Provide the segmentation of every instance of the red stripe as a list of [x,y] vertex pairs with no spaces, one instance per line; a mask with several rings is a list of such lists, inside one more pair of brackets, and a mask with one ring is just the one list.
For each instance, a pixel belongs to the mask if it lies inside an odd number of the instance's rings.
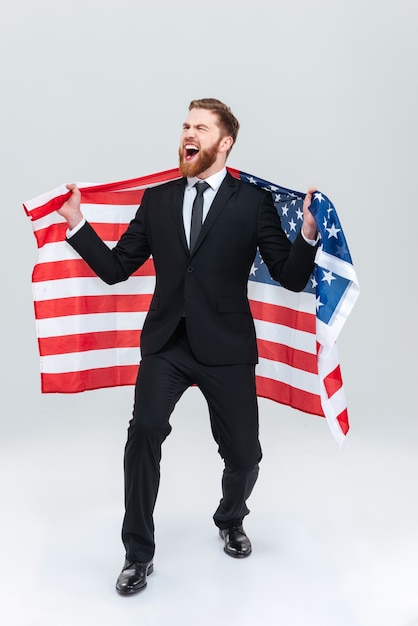
[[[180,171],[176,168],[170,170],[134,179],[92,186],[81,189],[83,203],[86,197],[90,203],[97,203],[97,198],[100,197],[100,192],[114,192],[125,189],[131,190],[135,193],[132,187],[145,187],[169,181],[181,177]],[[65,201],[69,198],[70,192],[55,197],[43,204],[31,210],[27,209],[26,205],[23,205],[28,216],[35,221],[47,215],[60,208]],[[114,204],[120,204],[120,200]]]
[[70,197],[71,193],[70,190],[64,194],[55,197],[48,201],[44,204],[37,207],[29,211],[25,205],[23,205],[26,212],[29,217],[34,221],[43,217],[61,208],[62,204]]
[[139,313],[148,311],[152,296],[152,294],[123,295],[105,296],[79,296],[34,302],[36,319],[49,319],[72,315],[80,315],[98,313],[111,313],[130,312]]
[[34,230],[34,234],[37,242],[37,246],[40,250],[45,244],[64,241],[66,236],[66,232],[68,228],[68,224],[65,222],[61,222],[59,223],[55,223],[45,228]]
[[[54,223],[47,227],[35,230],[34,233],[37,243],[37,247],[40,249],[46,244],[63,242],[66,238],[66,233],[68,226],[66,223]],[[104,241],[112,241],[117,242],[128,227],[128,222],[116,223],[96,223],[90,222],[90,224]]]
[[295,349],[288,346],[265,340],[257,339],[258,352],[260,357],[274,361],[284,363],[290,366],[310,373],[318,374],[317,359],[316,355]]
[[117,191],[125,189],[131,189],[135,187],[145,187],[162,183],[179,178],[181,178],[181,174],[178,168],[167,170],[149,175],[127,180],[108,183],[83,188],[84,191]]
[[139,344],[141,332],[138,328],[137,330],[125,330],[94,332],[62,336],[42,338],[38,340],[40,356],[48,356],[62,354],[67,354],[95,350],[115,348],[137,348]]
[[89,222],[90,224],[102,240],[112,242],[117,242],[128,227],[128,223],[109,223]]
[[73,259],[75,260],[61,261],[55,261],[46,263],[42,263],[35,265],[32,275],[32,281],[33,283],[66,278],[77,278],[92,277],[97,278],[97,276],[85,261],[81,259]]
[[232,176],[237,179],[241,179],[240,178],[241,173],[239,169],[238,171],[237,169],[228,167],[227,169],[228,171],[231,175]]
[[138,205],[141,203],[145,190],[146,189],[135,189],[123,191],[98,191],[94,188],[87,190],[82,190],[82,204],[95,204],[118,205]]
[[[67,278],[79,278],[90,277],[97,278],[97,274],[92,270],[84,260],[80,259],[74,259],[65,261],[54,261],[46,263],[42,263],[35,265],[32,276],[32,283]],[[152,259],[148,259],[141,267],[132,274],[132,276],[155,276],[154,264]],[[106,296],[110,298],[115,296]]]
[[331,398],[338,390],[342,388],[343,383],[341,373],[340,367],[339,365],[324,378],[324,384],[328,397]]
[[295,388],[281,382],[259,376],[256,377],[257,395],[292,407],[307,413],[325,417],[321,405],[320,396]]
[[253,317],[260,320],[279,324],[302,331],[314,334],[316,333],[316,320],[315,315],[308,313],[298,311],[290,308],[258,301],[250,300],[250,306]]
[[345,410],[340,413],[337,417],[337,420],[344,435],[348,433],[350,426],[349,428],[348,412],[346,408]]
[[133,385],[135,384],[138,369],[138,365],[130,365],[128,366],[117,366],[109,368],[101,368],[83,371],[82,373],[78,372],[51,374],[41,374],[41,385],[42,393],[78,393],[84,391],[110,387]]

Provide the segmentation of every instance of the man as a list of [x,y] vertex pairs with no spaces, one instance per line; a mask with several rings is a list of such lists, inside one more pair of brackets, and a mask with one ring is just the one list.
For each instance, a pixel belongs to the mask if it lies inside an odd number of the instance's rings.
[[171,429],[169,418],[183,392],[192,385],[198,385],[207,401],[213,435],[225,464],[222,480],[222,498],[213,517],[229,557],[244,558],[251,554],[251,543],[243,528],[243,519],[249,512],[246,504],[257,478],[261,452],[258,436],[258,414],[255,381],[257,354],[255,331],[247,297],[248,276],[258,247],[273,278],[290,290],[299,291],[305,287],[313,268],[317,235],[315,222],[309,210],[313,189],[305,197],[302,228],[294,243],[290,243],[282,229],[270,194],[233,178],[225,168],[226,159],[237,137],[239,123],[226,105],[214,98],[191,101],[180,139],[179,160],[183,178],[146,190],[139,210],[114,249],[110,250],[84,219],[80,210],[80,192],[75,185],[67,185],[73,194],[59,211],[69,224],[68,241],[102,279],[110,284],[125,280],[152,255],[156,273],[155,290],[141,336],[141,362],[135,389],[134,407],[125,450],[125,515],[121,532],[127,558],[115,586],[120,594],[132,594],[144,588],[153,569],[154,543],[153,513],[159,485],[161,446]]

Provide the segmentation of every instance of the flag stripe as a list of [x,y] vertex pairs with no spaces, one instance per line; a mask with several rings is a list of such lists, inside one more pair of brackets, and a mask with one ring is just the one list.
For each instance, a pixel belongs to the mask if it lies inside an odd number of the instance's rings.
[[103,368],[111,368],[115,364],[124,366],[138,364],[140,355],[139,346],[133,347],[126,347],[120,348],[118,345],[118,349],[114,347],[100,350],[90,350],[85,352],[48,355],[41,358],[41,368],[44,373],[63,373],[73,371],[77,371],[81,372],[92,369]]
[[77,393],[90,390],[120,386],[127,386],[135,384],[138,370],[138,362],[136,365],[120,366],[114,366],[110,368],[98,368],[90,370],[84,370],[82,377],[78,371],[66,372],[61,372],[57,374],[42,374],[41,381],[41,389],[42,393]]
[[[60,280],[66,278],[85,278],[83,277],[97,278],[97,276],[84,260],[80,259],[72,259],[67,261],[63,260],[57,260],[53,262],[43,263],[38,263],[33,270],[32,279],[33,282],[38,282],[56,280]],[[138,276],[155,275],[154,265],[152,259],[148,259],[139,269],[132,274],[133,277]]]
[[63,299],[55,299],[35,302],[35,310],[37,319],[46,319],[56,317],[96,313],[100,313],[119,312],[117,313],[148,311],[152,296],[151,294],[116,295],[110,299],[108,296],[99,296],[70,297]]
[[342,378],[341,373],[340,366],[338,366],[324,378],[324,383],[328,396],[331,397],[338,391],[342,388]]
[[273,341],[277,344],[281,344],[286,345],[294,349],[303,351],[308,353],[315,354],[316,352],[316,343],[315,338],[312,334],[301,331],[297,331],[282,325],[275,323],[267,322],[260,320],[255,320],[255,326],[258,339]]
[[33,291],[36,301],[50,300],[56,298],[67,298],[72,297],[75,292],[80,296],[103,295],[113,296],[119,294],[142,293],[153,293],[155,282],[155,276],[144,275],[146,276],[133,276],[128,281],[124,281],[115,285],[105,285],[99,278],[79,277],[39,282],[33,284]]
[[315,306],[313,301],[312,294],[304,293],[295,293],[281,287],[278,283],[272,284],[259,283],[250,281],[248,285],[248,296],[250,300],[257,301],[298,310],[298,311],[308,313],[315,315]]
[[260,358],[256,369],[256,374],[279,382],[283,382],[288,385],[298,386],[297,388],[313,394],[318,394],[319,392],[318,378],[315,374],[302,370],[297,370],[285,363],[281,363],[276,360],[272,360]]
[[137,329],[132,330],[117,330],[85,333],[69,335],[47,337],[39,339],[39,350],[41,356],[49,356],[59,354],[81,352],[92,350],[108,349],[113,347],[117,344],[120,348],[134,348],[139,346],[141,331]]
[[288,326],[303,331],[314,334],[316,325],[316,320],[315,316],[309,313],[300,312],[290,308],[251,300],[251,310],[254,318],[256,319]]
[[260,375],[257,375],[257,396],[273,400],[281,404],[285,404],[301,411],[323,417],[323,413],[319,396],[301,390],[296,387],[293,387],[276,380],[271,380]]
[[122,315],[116,312],[106,313],[73,315],[40,319],[37,320],[37,329],[39,338],[52,337],[57,337],[67,335],[81,334],[85,332],[101,332],[117,330],[137,330],[141,328],[145,319],[146,310],[134,312],[125,312]]
[[[37,230],[35,234],[38,247],[40,248],[47,244],[62,242],[65,238],[68,227],[66,223],[57,223]],[[102,223],[95,223],[89,222],[103,240],[118,241],[121,236],[128,226],[128,222],[114,223],[110,224]]]
[[262,358],[285,363],[292,367],[310,372],[314,374],[318,373],[317,364],[317,359],[316,354],[312,354],[275,342],[263,340],[258,338],[257,342],[259,357]]

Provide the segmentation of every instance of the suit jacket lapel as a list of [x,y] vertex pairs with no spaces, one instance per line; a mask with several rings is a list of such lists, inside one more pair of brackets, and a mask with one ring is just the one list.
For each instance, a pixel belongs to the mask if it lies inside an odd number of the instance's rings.
[[183,212],[183,207],[184,195],[187,179],[183,178],[178,180],[173,197],[172,214],[176,230],[185,249],[188,251],[188,247],[185,233],[184,229]]

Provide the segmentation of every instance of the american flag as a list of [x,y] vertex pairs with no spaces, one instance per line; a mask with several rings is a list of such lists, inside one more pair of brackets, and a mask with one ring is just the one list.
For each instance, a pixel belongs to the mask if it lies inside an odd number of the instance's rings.
[[[139,345],[141,330],[155,286],[155,272],[151,258],[125,282],[110,286],[103,283],[65,241],[67,223],[55,212],[70,194],[64,185],[22,204],[32,224],[39,251],[32,275],[34,307],[40,358],[41,388],[43,393],[73,393],[100,388],[135,384],[140,355]],[[305,290],[300,293],[289,292],[271,278],[259,254],[255,258],[248,282],[248,293],[256,327],[259,356],[257,371],[257,395],[314,415],[325,417],[337,442],[342,445],[349,428],[348,415],[336,344],[336,340],[359,294],[359,286],[345,238],[335,208],[327,197],[317,191],[311,206],[321,238],[314,271]],[[118,241],[140,204],[145,189],[180,177],[178,168],[131,180],[105,184],[77,183],[81,190],[83,214],[110,248]],[[287,235],[292,241],[301,227],[304,195],[235,169],[227,168],[232,176],[270,191]]]

